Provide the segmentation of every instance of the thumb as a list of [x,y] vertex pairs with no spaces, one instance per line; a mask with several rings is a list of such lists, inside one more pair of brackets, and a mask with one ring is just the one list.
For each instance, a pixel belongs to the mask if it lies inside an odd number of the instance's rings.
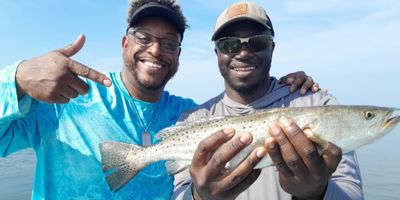
[[56,50],[56,52],[58,52],[64,55],[64,56],[71,57],[81,50],[84,45],[85,41],[85,36],[82,34],[80,34],[72,43],[63,48]]

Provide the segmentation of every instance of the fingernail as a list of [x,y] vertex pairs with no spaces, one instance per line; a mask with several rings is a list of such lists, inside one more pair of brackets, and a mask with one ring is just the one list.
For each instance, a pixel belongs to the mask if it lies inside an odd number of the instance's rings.
[[313,135],[313,134],[312,130],[307,128],[308,129],[305,129],[303,130],[304,134],[308,137],[312,137]]
[[294,78],[290,77],[288,78],[286,78],[286,82],[288,83],[292,83],[294,80]]
[[263,158],[265,156],[266,152],[265,148],[260,147],[260,148],[257,149],[256,156],[259,158]]
[[272,124],[271,126],[270,124],[269,133],[274,136],[278,136],[280,134],[280,130],[278,129],[280,129],[276,124]]
[[226,128],[228,129],[224,129],[223,131],[226,135],[230,136],[234,134],[234,129],[232,128]]
[[104,85],[108,87],[112,86],[110,85],[112,84],[110,79],[104,79],[103,82]]
[[266,146],[269,146],[270,143],[274,141],[275,140],[271,137],[270,137],[266,139],[264,145],[264,146],[268,147]]
[[279,122],[281,122],[279,123],[286,127],[290,125],[291,123],[288,118],[284,117],[282,117]]
[[252,137],[251,135],[246,133],[247,134],[245,134],[240,137],[240,141],[245,144],[247,144],[251,143]]

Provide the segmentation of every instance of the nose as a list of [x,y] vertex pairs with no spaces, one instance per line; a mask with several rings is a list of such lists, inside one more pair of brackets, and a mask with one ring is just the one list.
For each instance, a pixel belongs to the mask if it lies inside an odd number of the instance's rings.
[[249,47],[248,43],[243,43],[240,50],[239,51],[236,55],[236,57],[244,59],[251,57],[252,53],[253,53]]
[[147,48],[147,52],[154,56],[159,56],[161,53],[161,46],[159,42],[157,41],[155,41],[152,45]]

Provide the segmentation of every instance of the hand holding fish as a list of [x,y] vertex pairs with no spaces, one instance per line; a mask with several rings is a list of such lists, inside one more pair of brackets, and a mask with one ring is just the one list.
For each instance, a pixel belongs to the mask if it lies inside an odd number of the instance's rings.
[[[273,139],[267,143],[269,155],[274,163],[279,173],[280,185],[285,191],[300,199],[323,199],[329,179],[336,169],[342,157],[342,152],[340,148],[331,143],[325,142],[321,144],[311,141],[297,124],[286,118],[282,118],[279,122],[279,124],[272,124],[269,131]],[[322,149],[322,154],[318,153],[317,149]]]
[[233,199],[250,186],[258,177],[261,171],[260,169],[254,170],[254,168],[265,155],[267,150],[263,147],[256,148],[242,163],[232,170],[226,170],[225,166],[234,156],[251,143],[253,138],[251,134],[244,134],[239,137],[232,138],[234,135],[234,129],[225,129],[224,131],[220,131],[201,141],[193,156],[192,163],[189,171],[193,180],[192,188],[194,199],[206,199],[210,200],[217,199]]

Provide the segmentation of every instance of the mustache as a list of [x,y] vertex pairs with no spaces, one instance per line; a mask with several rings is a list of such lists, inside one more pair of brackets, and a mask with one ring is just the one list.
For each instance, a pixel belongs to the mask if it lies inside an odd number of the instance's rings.
[[260,65],[253,62],[244,62],[232,61],[229,65],[230,68],[243,68],[254,67],[258,67],[256,66]]
[[154,63],[159,64],[165,67],[167,66],[171,66],[169,65],[171,64],[166,61],[160,58],[158,58],[151,56],[142,56],[140,55],[135,57],[135,60],[146,61]]

